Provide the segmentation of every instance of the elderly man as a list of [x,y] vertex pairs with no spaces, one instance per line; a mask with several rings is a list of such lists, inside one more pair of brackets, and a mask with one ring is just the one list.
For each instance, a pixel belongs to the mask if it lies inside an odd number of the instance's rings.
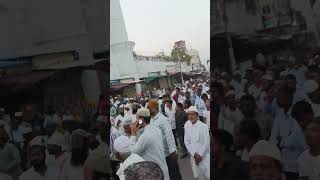
[[281,153],[279,149],[273,144],[264,140],[261,140],[256,143],[252,148],[249,154],[250,161],[249,162],[249,171],[250,179],[253,180],[284,180],[284,178],[282,170],[281,157]]
[[164,180],[164,175],[161,169],[158,164],[148,161],[144,161],[146,162],[139,162],[134,164],[127,168],[128,169],[124,172],[125,174],[125,180]]
[[[135,153],[141,156],[144,160],[148,161],[152,161],[158,164],[161,168],[164,174],[165,178],[165,180],[170,180],[164,152],[164,148],[161,135],[161,131],[155,126],[149,123],[151,118],[149,110],[145,109],[140,109],[137,114],[138,114],[138,122],[132,124],[131,127],[131,138],[130,136],[131,144],[130,149],[132,153]],[[139,138],[137,138],[137,133],[140,128],[144,129],[143,133],[141,134]]]
[[[166,162],[168,166],[169,171],[170,179],[181,180],[182,180],[178,163],[177,161],[178,157],[177,152],[177,148],[175,142],[175,138],[170,125],[169,121],[163,114],[159,113],[158,108],[158,101],[155,99],[151,100],[150,100],[147,106],[150,112],[151,116],[150,124],[155,126],[159,128],[162,134],[162,138],[164,147],[164,151],[166,159]],[[174,107],[171,108],[175,109]]]
[[21,175],[19,179],[20,180],[60,180],[59,171],[58,167],[54,166],[48,166],[45,162],[46,155],[45,150],[44,142],[42,137],[37,136],[30,141],[29,146],[29,156],[32,167]]
[[131,153],[130,148],[131,142],[129,138],[125,136],[121,136],[117,138],[114,143],[114,148],[116,152],[116,158],[120,160],[121,162],[120,167],[117,172],[118,177],[119,175],[120,180],[125,180],[124,175],[124,171],[131,165],[135,163],[142,162],[144,161],[144,159],[138,155],[134,153]]
[[184,141],[189,153],[191,154],[191,163],[194,177],[199,179],[197,180],[209,180],[210,178],[210,144],[209,129],[207,125],[199,120],[199,116],[197,108],[193,106],[191,106],[188,110],[188,115],[189,119],[185,124],[184,129],[185,127],[185,132]]

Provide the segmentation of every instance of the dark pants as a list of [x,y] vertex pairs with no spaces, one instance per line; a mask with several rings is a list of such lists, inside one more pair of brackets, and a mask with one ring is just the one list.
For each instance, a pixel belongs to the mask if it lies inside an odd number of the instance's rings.
[[299,175],[297,173],[289,172],[285,172],[286,178],[286,180],[299,180]]
[[176,145],[177,146],[178,146],[177,141],[177,134],[176,129],[172,129],[172,130],[174,137]]
[[167,157],[166,158],[166,162],[168,167],[170,180],[182,180],[182,175],[181,177],[179,166],[178,161],[175,161],[171,160],[170,155]]
[[112,173],[112,175],[113,179],[118,180],[120,180],[117,174],[116,173],[119,167],[120,163],[119,161],[111,161]]
[[182,150],[183,154],[187,153],[187,149],[184,142],[184,130],[180,130],[182,131],[178,131],[178,136]]

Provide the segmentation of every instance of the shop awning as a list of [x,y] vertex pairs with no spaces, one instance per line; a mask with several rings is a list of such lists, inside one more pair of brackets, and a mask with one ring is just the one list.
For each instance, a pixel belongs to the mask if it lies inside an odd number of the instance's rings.
[[145,83],[148,83],[160,77],[154,77],[156,76],[152,77],[148,77],[144,79]]
[[7,85],[24,84],[33,84],[42,80],[44,80],[48,78],[53,75],[56,71],[38,71],[34,72],[31,72],[31,73],[14,76],[9,77],[5,78],[1,78],[0,80],[0,84],[3,85]]
[[0,68],[5,68],[14,67],[18,65],[31,64],[31,61],[10,61],[4,60],[6,61],[0,60]]
[[115,84],[117,85],[112,85],[111,88],[111,90],[120,90],[130,85],[128,84]]

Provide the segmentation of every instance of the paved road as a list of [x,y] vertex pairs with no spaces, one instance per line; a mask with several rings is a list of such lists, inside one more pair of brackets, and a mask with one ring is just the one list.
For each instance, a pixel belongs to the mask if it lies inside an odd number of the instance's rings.
[[193,175],[190,162],[190,156],[187,157],[183,159],[179,159],[178,163],[179,163],[180,172],[182,176],[182,179],[185,180],[196,180],[193,176]]
[[[190,159],[190,155],[187,157],[183,159],[180,158],[180,155],[182,154],[179,153],[179,160],[178,160],[181,176],[182,174],[182,179],[185,180],[196,180],[193,176],[191,165]],[[180,143],[178,143],[178,152],[181,152],[180,149],[181,149],[180,147]]]

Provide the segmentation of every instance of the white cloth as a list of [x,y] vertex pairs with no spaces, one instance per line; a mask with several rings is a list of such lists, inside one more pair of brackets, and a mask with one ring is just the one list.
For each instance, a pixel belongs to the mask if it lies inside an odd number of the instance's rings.
[[172,129],[176,129],[176,125],[175,114],[175,109],[171,109],[171,110],[168,108],[166,108],[165,111],[166,114]]
[[[199,120],[194,124],[192,124],[190,120],[185,123],[184,129],[185,127],[185,133],[184,140],[186,147],[188,151],[191,155],[191,164],[194,177],[197,178],[200,176],[206,176],[206,178],[210,179],[210,143],[209,130],[207,125],[203,123]],[[203,158],[199,165],[198,167],[195,162],[194,155],[196,153],[197,153]]]
[[210,129],[210,110],[207,110],[207,109],[203,111],[203,116],[205,119],[205,121],[209,129]]
[[179,95],[178,100],[179,103],[183,104],[186,99],[186,97],[181,95]]
[[116,127],[121,133],[124,132],[124,128],[123,127],[124,123],[127,118],[131,118],[127,116],[129,115],[127,115],[125,114],[124,116],[118,115],[115,120],[115,125]]
[[297,161],[299,173],[299,176],[302,178],[308,177],[308,180],[319,180],[320,178],[320,155],[316,156],[312,156],[309,151],[310,150],[307,150],[301,154]]
[[[176,104],[175,100],[171,99],[172,101],[172,109],[175,109],[176,108]],[[167,105],[166,107],[165,105],[165,112],[168,108]]]
[[61,180],[84,180],[84,173],[83,168],[82,166],[76,167],[71,165],[70,162],[71,156],[66,162],[63,167],[62,169],[61,176]]
[[131,152],[139,155],[146,161],[150,161],[154,162],[158,164],[162,170],[164,174],[164,180],[170,180],[169,175],[168,167],[167,166],[164,152],[164,148],[163,144],[161,131],[155,126],[153,125],[147,125],[149,126],[145,127],[143,132],[139,138],[135,136],[131,136],[130,138],[131,142]]
[[203,116],[203,112],[206,108],[204,101],[198,96],[196,96],[195,103],[196,108],[197,106],[199,116]]
[[271,134],[270,141],[277,145],[279,144],[280,146],[282,157],[282,161],[284,166],[284,170],[287,172],[293,172],[297,174],[298,170],[296,166],[296,161],[301,154],[302,152],[306,150],[307,146],[304,140],[304,135],[300,126],[295,119],[294,119],[288,114],[290,113],[286,114],[283,111],[279,112],[274,122]]
[[124,171],[131,165],[135,163],[142,162],[144,161],[144,159],[138,155],[133,153],[131,153],[131,155],[122,163],[121,163],[119,168],[117,172],[115,173],[119,176],[120,180],[125,180]]
[[116,140],[115,138],[114,144],[114,148],[117,152],[122,153],[126,153],[130,152],[130,147],[131,143],[129,138],[125,136],[122,136],[118,137]]
[[240,122],[243,118],[243,116],[241,112],[238,108],[234,111],[232,111],[227,107],[223,106],[221,109],[221,111],[218,118],[218,125],[220,129],[223,129],[227,131],[233,135],[234,135],[235,126],[240,123]]
[[54,166],[48,166],[46,171],[44,175],[45,176],[41,176],[38,172],[35,171],[33,167],[26,171],[20,176],[19,180],[60,180],[59,174],[59,170],[58,167]]

